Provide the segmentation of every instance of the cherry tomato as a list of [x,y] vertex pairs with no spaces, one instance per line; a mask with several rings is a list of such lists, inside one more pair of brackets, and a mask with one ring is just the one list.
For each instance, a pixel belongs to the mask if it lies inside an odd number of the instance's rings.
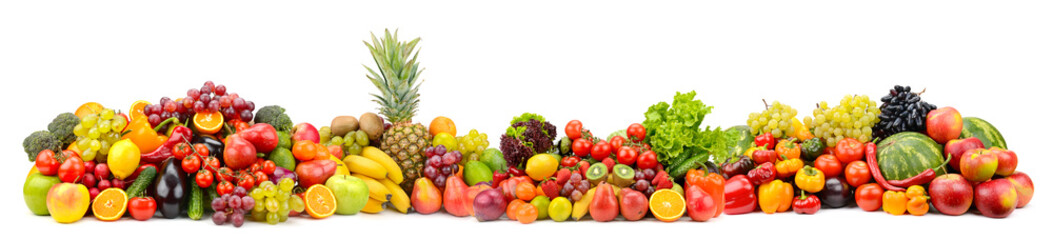
[[181,143],[177,143],[172,149],[172,152],[173,156],[177,159],[183,159],[187,157],[188,156],[192,155],[193,148],[188,144],[184,142],[179,142]]
[[212,172],[207,169],[200,169],[202,170],[198,171],[195,177],[195,181],[198,186],[202,188],[207,188],[211,186],[213,182],[214,181]]
[[52,150],[47,149],[41,151],[37,156],[34,164],[39,172],[44,175],[49,176],[54,176],[58,173],[61,163],[56,159],[55,154]]
[[591,155],[593,159],[602,159],[610,156],[612,149],[608,142],[601,140],[592,146],[591,151]]
[[565,132],[568,137],[572,140],[576,140],[581,138],[582,136],[582,123],[578,120],[570,120],[572,121],[568,122],[565,128]]
[[235,180],[235,173],[229,168],[225,167],[221,167],[217,172],[217,174],[218,178],[224,181],[230,182]]
[[210,156],[206,156],[204,160],[203,161],[204,166],[205,165],[206,169],[208,169],[212,171],[217,171],[221,168],[221,164],[217,157]]
[[562,158],[560,165],[564,167],[572,167],[576,165],[577,165],[578,161],[581,159],[575,156],[566,156]]
[[863,159],[864,144],[855,139],[851,138],[846,138],[837,142],[836,146],[834,151],[836,156],[841,162],[846,164],[850,162]]
[[276,164],[272,161],[270,160],[266,160],[262,162],[261,166],[261,170],[266,174],[273,174],[276,168]]
[[819,169],[827,178],[833,178],[839,176],[842,172],[843,168],[841,163],[835,156],[831,155],[824,154],[817,157],[814,163],[815,168]]
[[222,195],[229,194],[233,192],[234,186],[230,181],[222,181],[216,186],[216,190],[218,194],[222,196]]
[[252,172],[253,172],[257,171],[261,169],[260,160],[262,159],[258,159],[256,163],[251,164],[247,170],[247,171]]
[[195,153],[201,156],[206,156],[210,155],[209,148],[208,150],[207,146],[201,143],[197,143],[199,144],[194,144],[193,149]]
[[637,155],[637,150],[627,146],[623,146],[618,149],[617,155],[617,159],[618,163],[629,165],[633,165],[636,161]]
[[133,218],[140,221],[145,221],[151,219],[154,215],[156,211],[157,206],[155,200],[150,197],[134,197],[129,200],[128,206],[128,211]]
[[63,182],[69,183],[73,183],[79,181],[83,176],[86,170],[83,162],[77,157],[72,157],[66,159],[60,166],[58,170],[58,174],[59,179]]
[[882,208],[882,197],[884,190],[876,183],[869,183],[860,186],[856,189],[855,194],[855,199],[858,206],[865,211],[876,211]]
[[612,149],[616,149],[620,147],[625,145],[626,141],[627,140],[623,137],[619,135],[617,136],[613,136],[609,141],[609,143]]
[[259,171],[255,171],[252,175],[252,176],[255,180],[256,183],[260,183],[264,181],[268,181],[269,179],[268,175],[261,170]]
[[246,189],[250,189],[255,186],[256,182],[255,178],[253,176],[246,174],[241,174],[238,179],[237,184],[239,186]]
[[591,154],[592,145],[594,145],[589,141],[587,140],[582,138],[578,138],[578,139],[574,141],[572,145],[572,149],[575,155],[579,157],[585,157]]
[[859,186],[867,183],[871,181],[872,176],[867,165],[864,161],[859,160],[851,162],[845,167],[844,173],[848,184],[854,187],[858,187]]
[[196,155],[190,155],[182,160],[181,165],[183,170],[188,173],[195,173],[199,170],[201,166],[201,162],[200,158]]
[[657,159],[657,155],[654,151],[648,150],[644,150],[640,155],[636,163],[636,166],[641,169],[650,169],[656,167],[658,164]]
[[638,123],[632,123],[627,129],[626,134],[629,140],[636,143],[640,142],[644,140],[646,136],[646,130],[642,124]]

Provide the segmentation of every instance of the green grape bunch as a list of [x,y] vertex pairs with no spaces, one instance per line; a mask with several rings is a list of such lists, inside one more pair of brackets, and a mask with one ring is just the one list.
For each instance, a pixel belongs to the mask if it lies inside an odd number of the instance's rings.
[[830,108],[827,102],[824,101],[818,104],[817,108],[813,110],[814,119],[811,117],[807,117],[803,120],[805,125],[814,127],[813,132],[815,136],[824,139],[827,145],[831,147],[835,146],[837,142],[845,138],[853,138],[861,142],[868,142],[872,140],[873,126],[879,122],[878,115],[880,112],[880,106],[873,101],[866,95],[845,95],[837,106]]
[[468,161],[478,160],[484,150],[489,147],[488,137],[486,133],[480,133],[475,129],[471,129],[467,135],[457,137],[457,150],[461,152]]
[[792,108],[788,105],[775,101],[770,105],[763,111],[759,113],[755,112],[750,114],[747,120],[747,124],[750,128],[752,135],[758,135],[764,133],[772,133],[772,137],[781,138],[791,135],[795,130],[792,125],[793,120],[797,114],[797,110]]

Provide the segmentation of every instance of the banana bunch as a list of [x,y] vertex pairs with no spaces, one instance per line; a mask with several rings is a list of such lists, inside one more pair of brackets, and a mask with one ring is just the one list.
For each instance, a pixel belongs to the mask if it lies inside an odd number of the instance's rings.
[[349,155],[342,160],[344,164],[350,172],[352,176],[359,178],[366,182],[370,194],[370,198],[365,207],[360,211],[368,213],[377,213],[381,212],[386,204],[398,211],[402,213],[407,213],[410,206],[410,199],[408,195],[399,185],[404,179],[402,171],[396,162],[389,156],[379,149],[374,147],[366,147],[362,149],[361,156],[357,155]]

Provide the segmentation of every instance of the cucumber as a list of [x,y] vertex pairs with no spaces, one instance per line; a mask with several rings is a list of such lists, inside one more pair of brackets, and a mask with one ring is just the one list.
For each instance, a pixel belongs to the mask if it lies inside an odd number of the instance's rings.
[[197,220],[201,219],[204,213],[204,194],[202,189],[195,183],[190,183],[191,187],[190,198],[188,204],[188,208],[187,212],[189,218],[193,220]]
[[671,165],[666,168],[668,174],[675,179],[679,179],[683,177],[689,171],[687,170],[696,169],[704,166],[705,161],[712,155],[708,154],[698,154],[680,162],[678,165]]
[[128,187],[126,192],[131,196],[128,197],[137,197],[145,195],[145,191],[149,185],[153,182],[157,174],[156,167],[148,166],[141,171],[139,175],[133,183]]

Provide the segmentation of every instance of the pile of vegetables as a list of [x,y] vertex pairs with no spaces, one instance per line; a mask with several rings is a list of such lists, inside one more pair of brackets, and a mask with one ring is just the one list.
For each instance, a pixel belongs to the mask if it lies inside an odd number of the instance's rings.
[[688,170],[702,167],[708,159],[722,160],[730,157],[727,149],[732,145],[741,133],[737,131],[725,131],[720,128],[712,129],[708,126],[704,129],[700,128],[705,116],[711,112],[713,106],[707,106],[700,100],[695,100],[696,91],[685,93],[677,92],[672,103],[660,102],[650,107],[645,114],[646,120],[642,123],[647,130],[646,138],[654,151],[658,154],[658,161],[664,165],[671,176],[675,178],[681,178]]
[[557,134],[556,127],[540,115],[532,113],[524,113],[511,121],[511,126],[506,129],[506,133],[501,136],[501,140],[500,149],[508,165],[512,167],[520,167],[522,163],[537,153],[542,153],[547,152],[553,147],[553,143]]

